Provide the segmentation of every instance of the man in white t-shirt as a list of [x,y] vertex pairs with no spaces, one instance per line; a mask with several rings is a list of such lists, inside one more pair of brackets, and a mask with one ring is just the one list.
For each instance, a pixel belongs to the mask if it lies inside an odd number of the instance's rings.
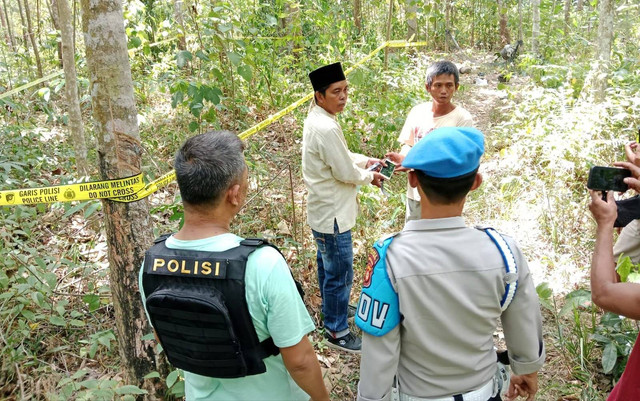
[[[400,152],[389,152],[385,156],[397,164],[401,164],[409,150],[421,139],[430,132],[439,127],[474,126],[472,115],[465,109],[452,103],[452,98],[459,87],[459,72],[455,64],[449,61],[437,61],[427,69],[425,83],[426,91],[432,96],[432,101],[419,104],[412,108],[406,120],[398,140],[402,146]],[[407,183],[406,221],[420,219],[420,197],[417,190]],[[403,167],[395,171],[407,171]]]

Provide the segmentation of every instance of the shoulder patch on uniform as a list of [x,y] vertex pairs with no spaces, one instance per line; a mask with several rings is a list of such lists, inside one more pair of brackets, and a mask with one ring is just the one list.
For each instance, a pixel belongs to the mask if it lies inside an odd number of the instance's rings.
[[398,325],[400,321],[399,303],[398,296],[393,287],[387,271],[386,262],[386,254],[388,247],[392,241],[393,235],[375,243],[368,258],[367,269],[365,273],[365,280],[358,304],[355,320],[356,324],[364,331],[369,334],[376,336],[382,336]]

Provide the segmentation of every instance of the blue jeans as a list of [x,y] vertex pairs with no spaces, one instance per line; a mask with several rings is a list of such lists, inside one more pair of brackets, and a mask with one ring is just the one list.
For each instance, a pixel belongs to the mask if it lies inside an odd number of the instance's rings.
[[317,248],[318,280],[322,299],[322,312],[324,316],[324,325],[326,329],[334,333],[340,332],[348,329],[347,318],[350,295],[353,277],[353,254],[351,230],[339,234],[338,224],[334,220],[334,234],[320,233],[312,229]]

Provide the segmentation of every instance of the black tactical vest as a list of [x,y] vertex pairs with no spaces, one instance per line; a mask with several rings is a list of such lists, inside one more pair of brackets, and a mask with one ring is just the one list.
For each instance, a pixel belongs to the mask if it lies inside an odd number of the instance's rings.
[[[260,239],[245,239],[238,247],[222,252],[216,252],[170,249],[165,246],[166,235],[157,239],[155,245],[146,252],[142,278],[142,283],[146,299],[146,307],[159,340],[169,360],[175,367],[204,376],[222,378],[234,378],[263,373],[267,370],[263,358],[280,353],[271,338],[259,342],[248,308],[245,295],[245,270],[248,256],[260,246],[270,244]],[[299,292],[302,287],[296,282]]]

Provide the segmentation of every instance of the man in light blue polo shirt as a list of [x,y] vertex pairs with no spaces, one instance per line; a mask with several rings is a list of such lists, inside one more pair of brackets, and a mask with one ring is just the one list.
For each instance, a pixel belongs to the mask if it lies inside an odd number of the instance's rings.
[[[246,302],[253,326],[260,342],[271,337],[280,353],[263,359],[267,372],[236,378],[217,378],[203,376],[184,370],[186,400],[237,400],[305,401],[309,400],[328,401],[329,397],[322,378],[319,364],[307,334],[316,329],[299,295],[287,264],[282,255],[273,248],[263,245],[248,256],[244,278]],[[227,131],[205,133],[188,139],[177,153],[175,161],[175,170],[184,206],[184,224],[180,231],[166,239],[166,248],[173,249],[220,252],[237,247],[244,238],[231,233],[230,224],[246,200],[248,185],[247,169],[243,154],[244,145],[236,135]],[[140,272],[140,286],[142,298],[146,304],[146,295],[143,290],[143,268]]]

